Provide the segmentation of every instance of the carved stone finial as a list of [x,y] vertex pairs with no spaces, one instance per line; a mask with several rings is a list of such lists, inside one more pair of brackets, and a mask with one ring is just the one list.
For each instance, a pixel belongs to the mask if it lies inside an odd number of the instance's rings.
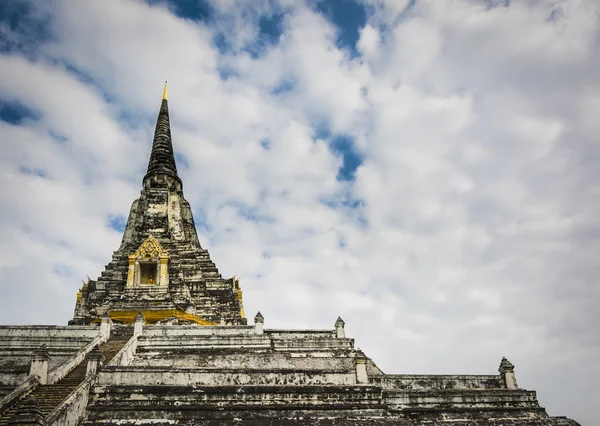
[[255,317],[254,320],[254,330],[255,334],[263,334],[264,324],[264,318],[260,312],[258,312]]
[[17,409],[16,413],[7,422],[8,425],[20,426],[39,425],[44,426],[45,424],[44,418],[36,400],[32,398],[26,398],[23,402]]
[[509,361],[508,361],[506,357],[503,357],[502,359],[498,370],[501,374],[505,372],[514,372],[514,365]]
[[345,338],[345,333],[344,329],[345,323],[341,318],[339,315],[335,323],[336,338]]
[[516,380],[516,376],[514,372],[514,365],[510,362],[503,356],[498,370],[504,384],[507,389],[518,389],[517,381]]
[[359,348],[357,348],[355,356],[356,359],[364,359],[366,360],[367,358],[363,351]]

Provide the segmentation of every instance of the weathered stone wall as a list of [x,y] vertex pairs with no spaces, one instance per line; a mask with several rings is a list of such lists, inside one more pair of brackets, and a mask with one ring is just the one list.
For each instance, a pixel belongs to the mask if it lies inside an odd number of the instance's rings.
[[215,386],[266,385],[293,385],[297,386],[314,385],[351,385],[356,384],[356,375],[352,372],[299,370],[294,371],[271,369],[266,370],[218,369],[190,369],[154,368],[146,367],[142,369],[134,367],[107,367],[100,373],[98,385],[137,386],[144,386],[159,385],[174,386],[180,384],[185,384],[189,386]]
[[375,375],[370,378],[372,383],[380,385],[385,389],[412,390],[429,390],[433,389],[438,390],[469,389],[496,389],[505,387],[499,375]]
[[462,390],[431,390],[409,391],[386,391],[384,395],[385,400],[388,405],[393,408],[400,408],[406,411],[415,408],[421,410],[426,408],[431,409],[437,409],[447,407],[452,407],[456,409],[473,408],[478,409],[503,407],[522,408],[530,408],[537,410],[539,406],[535,392],[531,391],[519,390],[496,389],[490,390]]
[[219,349],[211,351],[207,350],[201,353],[197,351],[186,348],[158,352],[147,347],[138,348],[136,356],[130,366],[148,366],[166,368],[198,368],[215,369],[244,368],[262,370],[270,369],[281,370],[311,369],[315,371],[329,370],[334,369],[338,371],[349,371],[354,369],[354,360],[351,356],[343,357],[321,356],[322,354],[307,353],[303,355],[273,352],[269,350],[259,351],[250,351],[246,349],[223,350]]

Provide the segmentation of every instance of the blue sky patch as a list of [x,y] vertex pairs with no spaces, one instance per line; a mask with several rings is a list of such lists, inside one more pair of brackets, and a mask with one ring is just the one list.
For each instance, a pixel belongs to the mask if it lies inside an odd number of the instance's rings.
[[47,171],[41,168],[30,168],[25,166],[21,166],[19,169],[20,173],[30,175],[38,176],[39,177],[46,178],[49,176],[48,175]]
[[277,95],[286,93],[292,91],[296,85],[296,84],[295,80],[291,79],[285,79],[280,82],[273,88],[271,92],[273,95]]
[[253,59],[256,59],[263,55],[270,47],[277,44],[284,28],[283,24],[284,14],[275,14],[268,16],[262,16],[259,20],[259,32],[257,38],[243,49],[248,52]]
[[50,29],[50,16],[37,9],[37,4],[33,2],[22,0],[0,1],[0,37],[0,52],[18,52],[27,56],[36,52],[40,44],[40,41],[47,41],[51,38]]
[[259,38],[272,45],[277,44],[284,30],[284,14],[280,13],[268,16],[264,16],[260,18],[259,23]]
[[209,224],[207,215],[205,210],[200,208],[193,211],[194,219],[194,223],[198,234],[209,234],[214,228]]
[[266,222],[273,223],[274,219],[270,217],[261,214],[256,207],[251,207],[239,202],[235,201],[231,201],[227,203],[227,205],[235,208],[238,216],[243,218],[248,221],[255,222]]
[[113,229],[121,233],[125,231],[127,220],[123,215],[118,214],[116,215],[112,214],[108,216],[108,226]]
[[147,3],[152,6],[160,4],[166,4],[175,15],[181,18],[196,21],[201,21],[205,22],[211,20],[214,14],[214,11],[209,1],[205,0],[146,0]]
[[65,265],[61,263],[57,263],[53,264],[53,273],[61,277],[68,277],[72,275],[72,269],[66,265]]
[[24,120],[38,120],[42,115],[33,109],[17,101],[6,101],[0,100],[0,120],[4,121],[10,124],[15,125],[21,124]]
[[[80,69],[75,65],[63,60],[54,60],[53,63],[57,65],[63,65],[67,71],[75,76],[76,76],[77,80],[87,85],[92,85],[90,86],[98,87],[95,81],[90,74],[85,72]],[[106,95],[103,91],[103,95],[107,101],[110,101],[107,94]]]
[[238,75],[236,70],[230,66],[226,65],[226,66],[221,65],[217,67],[217,70],[221,79],[221,80],[225,81],[232,77],[236,77]]
[[329,128],[326,124],[327,123],[314,123],[313,126],[313,130],[314,132],[313,137],[316,141],[318,139],[322,140],[326,140],[330,138],[331,136],[331,132]]
[[484,0],[484,2],[489,9],[493,8],[502,7],[509,7],[511,2],[511,0]]
[[560,20],[565,17],[565,14],[561,6],[554,6],[548,15],[547,22],[556,22]]
[[62,135],[59,134],[52,131],[49,131],[48,133],[51,138],[56,142],[60,144],[63,144],[68,141],[68,138],[66,136]]
[[338,34],[337,43],[338,47],[348,50],[354,57],[359,55],[356,46],[359,39],[361,29],[365,26],[367,19],[367,10],[365,5],[361,2],[357,0],[325,0],[317,3],[316,9],[338,27]]
[[221,54],[231,53],[234,51],[233,46],[229,42],[227,39],[226,35],[222,33],[216,33],[212,38],[212,42],[213,44],[217,49],[220,55]]
[[358,199],[352,198],[350,194],[344,194],[344,196],[337,198],[328,199],[324,199],[320,200],[321,203],[329,207],[334,209],[346,207],[347,208],[356,209],[364,206],[364,202]]
[[272,142],[268,139],[262,139],[260,143],[263,149],[266,150],[270,150],[272,145]]
[[179,169],[183,168],[184,169],[189,169],[189,163],[185,156],[179,153],[174,153],[176,164]]
[[361,155],[355,150],[353,138],[347,135],[337,135],[330,140],[329,144],[330,148],[336,155],[340,155],[343,160],[342,166],[338,171],[337,179],[340,181],[354,181],[356,169],[362,164],[363,159]]

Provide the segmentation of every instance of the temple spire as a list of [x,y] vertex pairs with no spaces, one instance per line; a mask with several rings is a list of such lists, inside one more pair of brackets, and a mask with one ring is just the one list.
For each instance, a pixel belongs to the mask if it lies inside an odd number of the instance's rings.
[[152,149],[148,166],[147,172],[143,180],[145,182],[153,176],[162,175],[170,176],[180,182],[177,172],[171,136],[169,115],[167,93],[167,85],[165,81],[162,101],[155,130]]

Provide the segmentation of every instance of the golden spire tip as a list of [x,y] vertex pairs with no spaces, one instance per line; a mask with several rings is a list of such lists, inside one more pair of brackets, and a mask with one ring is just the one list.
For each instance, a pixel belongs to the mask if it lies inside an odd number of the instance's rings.
[[167,81],[165,81],[165,83],[163,95],[163,100],[168,100],[167,87]]

